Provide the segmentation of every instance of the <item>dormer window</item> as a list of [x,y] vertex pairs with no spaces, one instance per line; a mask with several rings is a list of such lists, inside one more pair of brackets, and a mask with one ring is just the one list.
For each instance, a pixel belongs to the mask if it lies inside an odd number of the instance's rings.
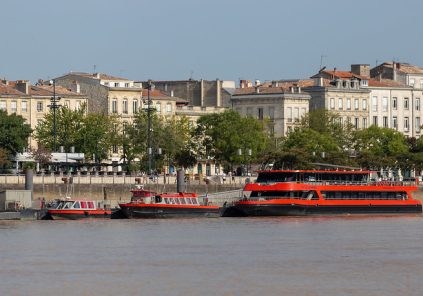
[[115,82],[114,85],[115,87],[119,87],[119,82]]
[[361,80],[361,86],[368,86],[368,80]]

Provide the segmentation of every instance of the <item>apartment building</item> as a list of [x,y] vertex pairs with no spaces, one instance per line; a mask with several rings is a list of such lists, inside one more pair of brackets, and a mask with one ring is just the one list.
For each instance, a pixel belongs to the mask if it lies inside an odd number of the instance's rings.
[[[58,105],[65,106],[70,109],[73,110],[79,109],[83,104],[87,104],[88,98],[82,94],[60,86],[56,86],[53,90],[53,85],[40,83],[33,85],[28,80],[8,81],[3,80],[0,84],[0,109],[5,111],[10,114],[15,113],[23,117],[33,130],[35,129],[38,123],[43,119],[46,114],[50,112],[51,100],[55,94],[56,98],[60,98]],[[37,148],[37,144],[31,136],[29,142],[29,146],[33,148]]]
[[271,132],[277,137],[285,136],[288,132],[293,130],[294,126],[299,123],[302,116],[309,112],[309,107],[310,95],[302,90],[304,86],[309,85],[311,81],[296,81],[292,82],[274,81],[270,83],[261,84],[258,80],[253,87],[251,82],[246,80],[241,80],[239,89],[238,87],[232,97],[232,107],[239,113],[246,116],[252,116],[260,120],[269,120],[273,127]]

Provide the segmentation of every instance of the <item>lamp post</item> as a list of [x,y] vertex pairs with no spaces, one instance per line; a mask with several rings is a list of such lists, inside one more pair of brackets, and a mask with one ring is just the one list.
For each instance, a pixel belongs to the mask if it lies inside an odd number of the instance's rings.
[[147,92],[148,96],[147,101],[148,110],[147,108],[148,126],[148,132],[147,137],[148,145],[147,143],[148,161],[148,174],[151,175],[152,173],[152,152],[153,154],[152,147],[151,127],[151,105],[150,92],[154,86],[152,82],[152,80],[148,80],[147,85]]
[[60,97],[56,97],[56,83],[55,79],[54,79],[49,82],[53,85],[53,97],[51,97],[51,104],[47,107],[50,107],[53,111],[53,152],[56,152],[56,139],[57,135],[56,130],[56,109],[60,108],[62,106],[58,105],[58,101],[59,102],[61,98]]

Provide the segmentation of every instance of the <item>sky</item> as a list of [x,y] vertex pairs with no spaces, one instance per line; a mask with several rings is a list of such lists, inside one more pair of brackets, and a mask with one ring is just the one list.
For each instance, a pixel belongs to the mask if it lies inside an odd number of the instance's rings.
[[35,82],[40,78],[46,80],[72,71],[105,73],[134,80],[157,80],[212,79],[233,80],[245,79],[265,81],[279,79],[307,78],[316,73],[321,65],[331,69],[349,70],[351,64],[364,63],[374,66],[378,63],[395,60],[423,66],[423,1],[419,0],[356,0],[352,1],[314,0],[279,1],[275,0],[206,0],[171,0],[167,1],[121,0],[117,1],[93,0],[0,0],[0,77],[9,80],[25,79]]

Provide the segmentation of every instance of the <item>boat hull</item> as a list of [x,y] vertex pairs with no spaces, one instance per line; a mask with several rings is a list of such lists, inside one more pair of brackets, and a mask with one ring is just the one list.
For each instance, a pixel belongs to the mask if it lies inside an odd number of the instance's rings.
[[219,208],[211,207],[186,208],[180,207],[158,207],[150,206],[146,207],[138,206],[128,206],[120,205],[123,215],[127,218],[175,218],[198,217],[220,217],[220,212]]
[[275,205],[273,204],[269,205],[259,204],[261,205],[247,204],[239,204],[225,208],[222,212],[222,217],[235,217],[258,216],[294,216],[317,215],[332,215],[355,214],[397,214],[418,213],[422,213],[422,204],[398,205],[359,205],[355,206],[349,205],[325,205],[321,206],[301,205]]
[[67,211],[55,210],[49,210],[47,216],[48,214],[48,218],[55,220],[72,220],[87,219],[96,218],[109,219],[111,216],[111,212],[110,210],[106,210],[84,211],[79,211],[71,210]]

